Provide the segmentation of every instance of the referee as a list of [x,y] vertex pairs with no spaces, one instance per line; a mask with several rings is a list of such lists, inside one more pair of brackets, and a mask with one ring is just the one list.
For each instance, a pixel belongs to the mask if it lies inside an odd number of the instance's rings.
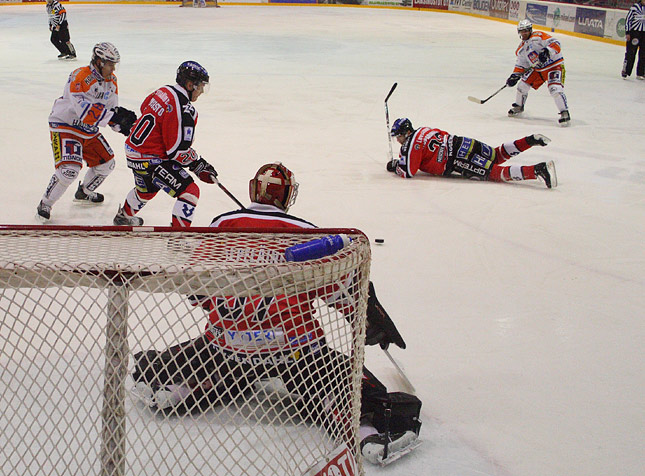
[[626,38],[626,52],[621,76],[625,79],[626,77],[630,76],[635,62],[637,52],[638,50],[638,61],[636,73],[636,78],[640,80],[645,80],[645,53],[642,44],[645,38],[645,8],[643,5],[643,0],[637,0],[630,9],[627,15],[625,24]]

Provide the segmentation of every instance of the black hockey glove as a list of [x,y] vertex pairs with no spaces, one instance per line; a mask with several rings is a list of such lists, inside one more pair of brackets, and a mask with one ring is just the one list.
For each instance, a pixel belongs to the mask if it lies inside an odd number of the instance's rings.
[[187,166],[190,170],[198,176],[201,181],[212,184],[214,183],[218,175],[214,167],[201,157]]
[[137,118],[136,113],[132,111],[122,107],[116,106],[118,107],[113,108],[114,113],[108,124],[109,124],[112,129],[123,134],[123,135],[128,136],[130,132],[132,125],[136,122]]
[[514,73],[510,75],[506,82],[506,85],[510,87],[514,87],[518,82],[521,77],[522,76],[518,73]]
[[538,56],[539,60],[542,64],[545,64],[550,58],[550,54],[548,49],[546,48],[541,52],[540,52]]
[[378,300],[376,296],[373,283],[370,281],[369,286],[367,312],[366,345],[374,345],[379,344],[383,349],[387,349],[390,343],[392,343],[405,350],[406,345],[396,327],[383,307]]
[[398,161],[396,160],[392,160],[387,163],[386,168],[388,172],[392,172],[394,173],[396,172],[396,168]]

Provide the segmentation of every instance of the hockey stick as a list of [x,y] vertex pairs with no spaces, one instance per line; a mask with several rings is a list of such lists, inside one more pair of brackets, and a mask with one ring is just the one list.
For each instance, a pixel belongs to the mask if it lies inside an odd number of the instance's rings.
[[508,86],[505,83],[503,86],[487,98],[482,100],[483,99],[479,99],[472,96],[468,96],[468,100],[479,104],[483,104],[489,100],[500,92],[505,88]]
[[389,159],[391,163],[393,160],[393,155],[391,138],[390,131],[389,111],[387,102],[392,94],[396,88],[398,84],[396,81],[391,88],[385,99],[385,109],[386,123],[388,140],[389,150]]
[[246,209],[246,207],[223,185],[215,178],[215,182],[224,193],[230,198],[242,209]]
[[397,372],[404,382],[407,387],[408,387],[409,393],[414,394],[416,393],[416,389],[405,374],[402,369],[394,359],[386,348],[382,348],[384,352],[390,361],[393,365]]

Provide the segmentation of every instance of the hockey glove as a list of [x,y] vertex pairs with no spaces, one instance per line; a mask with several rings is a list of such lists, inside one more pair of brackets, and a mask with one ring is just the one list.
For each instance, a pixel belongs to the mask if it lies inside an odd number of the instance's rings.
[[128,137],[132,126],[136,121],[137,117],[136,113],[132,111],[122,107],[118,106],[112,109],[114,112],[108,124],[114,131],[119,132]]
[[392,160],[387,163],[386,168],[388,172],[392,172],[395,173],[396,171],[396,167],[398,163],[398,161],[396,160]]
[[406,345],[396,327],[383,307],[378,300],[376,296],[373,283],[370,281],[368,294],[367,315],[366,345],[374,345],[379,344],[383,349],[387,349],[390,343],[392,343],[405,350]]
[[510,75],[506,82],[506,85],[510,87],[514,87],[518,82],[521,77],[522,76],[518,73],[514,73]]
[[207,161],[200,157],[199,159],[188,165],[189,170],[190,170],[198,176],[201,181],[212,184],[215,183],[218,174],[212,165],[207,162]]
[[544,65],[550,58],[550,54],[548,49],[546,48],[541,52],[540,52],[538,56],[540,63]]

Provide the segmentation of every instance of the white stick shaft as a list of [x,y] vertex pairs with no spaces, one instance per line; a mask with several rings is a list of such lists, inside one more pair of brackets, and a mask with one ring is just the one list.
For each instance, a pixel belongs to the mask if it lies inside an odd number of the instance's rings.
[[416,394],[416,389],[405,374],[402,369],[394,359],[391,355],[387,349],[382,349],[388,358],[395,368],[400,377],[401,377],[408,388],[409,393]]

